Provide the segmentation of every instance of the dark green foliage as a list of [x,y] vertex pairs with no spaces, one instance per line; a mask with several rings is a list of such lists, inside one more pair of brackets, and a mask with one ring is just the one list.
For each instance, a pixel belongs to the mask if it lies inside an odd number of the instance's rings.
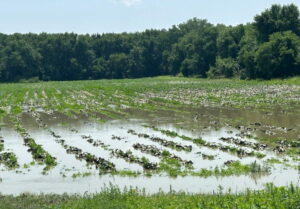
[[28,78],[38,76],[40,70],[40,66],[42,58],[41,54],[29,43],[25,40],[19,39],[22,35],[16,35],[7,41],[5,46],[0,46],[0,71],[1,79],[9,81],[14,81],[23,78]]
[[163,75],[178,75],[202,77],[230,77],[238,75],[245,79],[284,77],[298,75],[300,61],[298,43],[300,32],[300,14],[298,9],[294,4],[282,6],[275,5],[255,17],[255,21],[251,24],[234,26],[216,25],[211,24],[204,20],[200,20],[195,18],[166,30],[148,30],[138,33],[79,35],[73,33],[57,34],[16,34],[8,35],[0,34],[0,82],[27,82],[57,80],[81,80],[109,78],[130,78],[149,77]]
[[235,27],[230,27],[222,29],[220,29],[220,31],[219,35],[217,39],[218,55],[222,58],[229,58],[227,57],[236,58],[238,55],[238,53],[240,49],[240,42],[243,37],[245,34],[245,26],[241,25],[239,25]]
[[87,74],[88,78],[98,79],[107,77],[108,69],[108,62],[102,57],[99,58],[94,60],[93,60],[92,64],[91,71]]
[[209,78],[221,78],[223,77],[228,78],[233,77],[233,76],[238,74],[239,70],[239,65],[237,61],[232,58],[231,57],[222,59],[223,58],[218,57],[216,61],[216,62],[215,66],[211,67],[207,74]]
[[208,21],[194,19],[186,23],[186,26],[189,26],[194,29],[190,32],[184,35],[174,47],[170,56],[173,56],[175,63],[170,63],[173,68],[173,74],[181,73],[185,76],[198,75],[202,77],[206,77],[206,73],[208,70],[210,65],[214,65],[217,52],[217,47],[216,43],[217,35],[217,29],[210,24],[206,22]]
[[239,52],[238,60],[241,68],[241,78],[248,78],[252,79],[257,77],[257,69],[255,57],[255,53],[258,49],[259,46],[256,35],[256,31],[252,25],[247,25],[245,34],[242,39],[240,43],[241,48]]
[[269,9],[268,9],[261,14],[256,16],[255,18],[255,22],[254,24],[257,30],[259,35],[258,36],[260,40],[264,42],[267,41],[270,35],[277,32],[289,31],[290,30],[294,33],[298,35],[300,35],[300,14],[298,9],[296,5],[292,4],[290,5],[283,6],[279,5],[274,5]]
[[17,161],[17,158],[15,154],[10,152],[4,152],[6,153],[1,153],[0,156],[0,164],[3,164],[10,169],[13,169],[19,167],[19,165]]
[[112,54],[109,58],[108,62],[109,76],[111,78],[116,78],[118,79],[126,77],[126,72],[129,64],[128,61],[128,56],[124,53],[120,53],[116,54]]
[[296,35],[290,31],[286,32],[282,32],[276,33],[270,36],[270,41],[265,43],[260,46],[256,54],[256,59],[258,68],[257,77],[265,78],[266,79],[282,77],[300,75],[300,65],[299,61],[300,51],[300,38]]

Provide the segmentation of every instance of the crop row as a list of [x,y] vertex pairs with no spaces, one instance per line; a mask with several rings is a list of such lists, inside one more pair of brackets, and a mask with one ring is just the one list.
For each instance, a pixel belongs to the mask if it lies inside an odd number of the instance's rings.
[[2,136],[0,136],[0,164],[4,164],[7,168],[11,169],[18,168],[19,166],[16,155],[14,153],[10,152],[3,152],[4,150],[4,141]]
[[156,157],[163,158],[175,159],[179,161],[184,165],[191,168],[193,164],[194,163],[190,160],[184,160],[178,156],[174,155],[176,154],[171,154],[169,151],[165,150],[161,150],[156,147],[157,146],[151,145],[146,145],[138,143],[133,145],[133,148],[142,152],[148,154],[152,155]]
[[32,154],[33,159],[40,163],[41,164],[45,164],[46,166],[44,169],[45,171],[50,169],[52,167],[57,165],[57,163],[55,157],[51,156],[48,152],[44,150],[42,146],[36,143],[35,141],[30,135],[26,129],[22,127],[19,117],[17,117],[13,120],[15,127],[16,131],[22,136],[25,146],[27,146],[29,147],[28,151]]
[[[220,151],[227,152],[232,154],[236,154],[239,157],[251,157],[264,158],[266,155],[260,152],[250,151],[244,149],[218,143],[214,143],[208,142],[204,140],[201,138],[193,138],[186,136],[177,134],[176,132],[167,130],[159,129],[155,127],[151,126],[146,126],[152,128],[153,130],[158,131],[168,136],[173,137],[178,137],[184,140],[193,142],[195,144],[199,146],[204,146],[213,149],[219,149]],[[262,147],[266,146],[261,144],[258,146],[264,146]]]
[[66,153],[75,155],[76,159],[81,160],[85,160],[88,164],[95,165],[96,168],[100,170],[100,174],[107,173],[114,171],[115,171],[115,165],[112,163],[100,157],[96,157],[96,156],[91,154],[87,152],[83,152],[83,150],[79,148],[65,144],[65,140],[59,135],[58,135],[53,131],[49,129],[48,129],[50,133],[55,139],[55,141],[61,145],[66,151]]
[[102,142],[98,140],[97,141],[93,139],[89,136],[82,136],[82,138],[88,140],[86,141],[96,147],[101,147],[110,152],[111,155],[116,157],[121,158],[130,163],[136,163],[140,165],[146,170],[156,170],[158,166],[157,165],[156,163],[150,163],[148,159],[144,157],[140,158],[136,156],[135,157],[131,151],[127,151],[125,152],[119,149],[112,149],[108,148],[108,145],[106,145]]
[[129,132],[127,133],[133,134],[131,135],[136,135],[141,138],[143,137],[144,138],[149,139],[154,142],[156,142],[162,145],[162,146],[177,150],[178,151],[182,151],[191,152],[192,150],[192,146],[182,145],[175,142],[166,140],[158,137],[151,137],[150,135],[141,133],[137,133],[133,130],[131,129],[127,131]]
[[[66,153],[75,155],[76,159],[81,160],[85,160],[87,164],[94,165],[95,165],[96,168],[100,170],[100,174],[106,173],[110,172],[115,171],[115,165],[112,163],[100,157],[97,157],[87,152],[83,152],[82,149],[72,146],[65,144],[65,140],[59,135],[57,134],[49,128],[48,127],[47,131],[54,137],[56,142],[60,144],[66,151]],[[45,130],[47,126],[42,120],[39,114],[39,113],[33,111],[32,114],[35,119],[36,117],[36,121],[39,125],[39,127],[43,127]]]
[[[202,177],[215,176],[222,176],[239,175],[251,173],[258,173],[269,174],[270,168],[264,165],[261,165],[255,162],[248,165],[243,165],[238,161],[229,161],[225,163],[223,167],[217,167],[213,169],[201,169],[198,171],[193,169],[193,162],[191,161],[183,160],[179,157],[173,154],[166,150],[161,150],[153,145],[146,145],[138,143],[134,144],[133,148],[143,153],[152,155],[161,159],[158,164],[149,163],[148,159],[144,157],[140,158],[134,155],[130,150],[126,151],[123,151],[119,149],[112,149],[101,141],[92,139],[92,137],[83,135],[82,138],[86,140],[94,146],[98,146],[110,152],[113,156],[124,159],[126,161],[132,163],[136,163],[142,165],[147,172],[147,175],[150,175],[149,170],[156,174],[165,173],[171,177],[184,176],[189,175]],[[202,154],[202,158],[206,158],[211,160],[214,156]],[[118,136],[113,136],[113,138],[121,140],[123,138]],[[135,135],[139,135],[133,130],[128,131]],[[184,169],[182,168],[182,164],[186,168]],[[145,135],[144,134],[140,134],[140,137]]]
[[[148,158],[142,157],[138,157],[134,155],[130,150],[126,151],[118,149],[112,149],[107,145],[99,140],[95,140],[88,136],[82,135],[81,137],[91,144],[96,147],[100,147],[110,152],[111,155],[116,157],[121,158],[130,163],[135,163],[139,164],[149,173],[152,169],[153,173],[159,173],[164,172],[171,176],[175,177],[179,175],[183,176],[188,175],[192,175],[205,177],[209,174],[210,175],[227,175],[230,173],[240,173],[239,169],[243,169],[242,175],[243,174],[254,172],[255,169],[252,169],[252,164],[248,165],[244,165],[238,164],[240,166],[224,165],[230,167],[226,168],[216,168],[212,170],[210,169],[203,169],[199,171],[192,170],[192,161],[185,161],[173,154],[172,154],[166,150],[159,150],[158,147],[140,144],[134,144],[133,148],[147,154],[149,154],[159,158],[162,160],[158,164],[149,162]],[[81,160],[84,159],[87,163],[94,164],[100,169],[104,170],[103,174],[104,173],[125,174],[121,171],[117,171],[113,168],[106,165],[110,165],[99,161],[95,156],[88,153],[84,153],[81,149],[74,147],[65,145],[64,140],[58,135],[49,129],[47,129],[54,138],[56,138],[57,142],[61,143],[69,154],[75,154],[76,158]],[[135,135],[149,139],[156,139],[156,137],[151,137],[146,134],[138,134],[133,130],[129,130],[129,133]],[[254,168],[259,168],[257,172],[263,172],[259,164],[255,164]],[[175,143],[175,147],[177,145],[183,146],[182,147],[181,151],[192,146],[186,146]],[[161,140],[163,140],[163,143],[171,141],[162,139],[158,141],[154,140],[157,143],[161,144]],[[116,136],[111,137],[117,140],[122,140],[122,137]],[[171,147],[176,150],[173,143],[167,145],[167,147]],[[203,158],[207,157],[211,159],[211,156],[203,154]],[[125,175],[131,175],[132,172],[127,171]],[[183,164],[187,169],[181,169]],[[105,165],[103,166],[96,165],[99,163]],[[180,136],[187,140],[186,136]],[[40,122],[42,120],[36,120]],[[194,139],[188,139],[189,141]],[[200,140],[198,140],[198,145]]]

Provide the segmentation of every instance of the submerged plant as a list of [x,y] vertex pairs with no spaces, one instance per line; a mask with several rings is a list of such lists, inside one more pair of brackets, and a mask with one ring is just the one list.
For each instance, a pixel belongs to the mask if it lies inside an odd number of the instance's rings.
[[4,152],[6,153],[0,153],[0,164],[3,163],[7,168],[12,169],[18,168],[19,166],[16,155],[14,153],[8,152]]

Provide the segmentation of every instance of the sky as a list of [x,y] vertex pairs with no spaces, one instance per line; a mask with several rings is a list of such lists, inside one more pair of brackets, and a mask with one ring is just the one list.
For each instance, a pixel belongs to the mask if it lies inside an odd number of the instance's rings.
[[260,13],[273,4],[286,4],[295,3],[300,9],[300,0],[232,0],[0,0],[0,33],[10,34],[15,32],[22,33],[42,33],[40,32],[54,33],[73,32],[81,34],[110,33],[130,32],[143,31],[146,29],[156,29],[169,28],[173,25],[177,25],[195,17],[205,19],[214,24],[222,23],[228,25],[235,25],[243,23],[252,22],[255,15]]

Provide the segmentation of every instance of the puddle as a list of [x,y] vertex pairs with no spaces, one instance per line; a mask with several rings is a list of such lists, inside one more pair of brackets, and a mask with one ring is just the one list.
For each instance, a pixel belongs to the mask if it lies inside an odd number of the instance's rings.
[[[223,166],[226,161],[239,161],[243,164],[249,164],[255,161],[262,164],[266,159],[282,158],[273,152],[264,150],[258,151],[267,155],[263,160],[254,156],[248,157],[240,157],[234,154],[205,146],[199,146],[192,142],[178,137],[171,137],[144,125],[154,126],[160,129],[174,131],[179,135],[195,138],[201,137],[205,142],[223,145],[239,148],[239,146],[221,141],[219,137],[229,137],[244,138],[237,136],[241,131],[231,126],[225,126],[217,129],[211,128],[203,129],[203,125],[196,128],[195,123],[192,129],[179,128],[177,124],[166,117],[162,120],[140,119],[114,120],[103,123],[98,123],[80,118],[70,118],[58,113],[47,114],[40,112],[40,118],[47,127],[41,127],[35,118],[29,113],[23,114],[21,119],[22,123],[36,143],[41,145],[50,155],[56,158],[58,164],[46,174],[42,174],[43,166],[35,165],[24,168],[24,164],[28,164],[33,161],[32,157],[19,134],[13,129],[9,122],[0,131],[0,135],[3,135],[5,149],[15,153],[21,166],[18,170],[9,170],[1,169],[0,174],[0,194],[19,194],[24,192],[39,193],[77,193],[81,194],[99,192],[104,185],[114,184],[122,188],[127,187],[137,187],[141,189],[145,188],[147,192],[154,193],[160,190],[168,192],[171,188],[176,191],[185,191],[191,193],[201,192],[210,193],[218,191],[219,187],[236,192],[244,191],[248,189],[262,189],[266,183],[272,182],[278,186],[284,186],[292,183],[299,186],[300,176],[298,170],[282,165],[273,165],[269,175],[255,176],[247,175],[220,177],[211,176],[206,178],[190,176],[171,178],[163,174],[159,175],[155,174],[150,177],[143,176],[133,177],[125,177],[113,175],[99,175],[99,171],[93,166],[87,166],[85,161],[79,159],[72,153],[67,153],[65,148],[56,141],[50,130],[64,140],[66,145],[77,147],[83,151],[104,159],[115,164],[117,170],[128,170],[136,172],[143,172],[143,167],[139,164],[134,162],[130,163],[124,159],[112,155],[111,150],[131,151],[133,155],[140,158],[145,157],[154,163],[159,163],[161,159],[157,156],[147,154],[133,148],[134,144],[152,145],[161,150],[166,150],[184,160],[191,160],[195,170],[206,169],[212,169]],[[171,147],[165,146],[150,139],[156,137],[184,146],[192,146],[192,151],[177,150]],[[94,146],[86,140],[91,137],[94,141],[101,141],[108,148]],[[129,133],[128,130],[133,130],[137,133],[148,134],[151,138],[143,137]],[[90,173],[85,177],[71,177],[78,173]],[[202,154],[215,156],[213,160],[204,159]],[[243,140],[251,142],[257,142],[252,138]],[[256,118],[252,121],[261,121]],[[244,148],[250,150],[254,149]]]
[[262,189],[266,183],[273,182],[278,186],[286,186],[292,182],[296,185],[299,185],[299,174],[294,170],[282,170],[279,172],[269,176],[254,180],[253,178],[246,176],[233,176],[222,178],[211,177],[207,178],[187,177],[179,177],[175,179],[169,178],[168,177],[154,176],[149,178],[145,177],[138,177],[134,178],[128,177],[108,176],[93,176],[75,179],[67,178],[63,178],[59,176],[41,176],[30,174],[32,175],[14,175],[12,179],[6,179],[4,178],[0,188],[0,192],[3,194],[19,194],[23,192],[40,193],[54,193],[59,194],[68,193],[72,194],[76,193],[81,194],[100,192],[104,185],[108,186],[110,184],[117,185],[121,188],[128,187],[138,188],[140,189],[145,188],[148,193],[156,193],[161,190],[167,192],[171,189],[177,191],[184,191],[190,193],[210,193],[217,192],[220,185],[226,191],[230,190],[234,193],[244,191],[248,188],[255,189]]

